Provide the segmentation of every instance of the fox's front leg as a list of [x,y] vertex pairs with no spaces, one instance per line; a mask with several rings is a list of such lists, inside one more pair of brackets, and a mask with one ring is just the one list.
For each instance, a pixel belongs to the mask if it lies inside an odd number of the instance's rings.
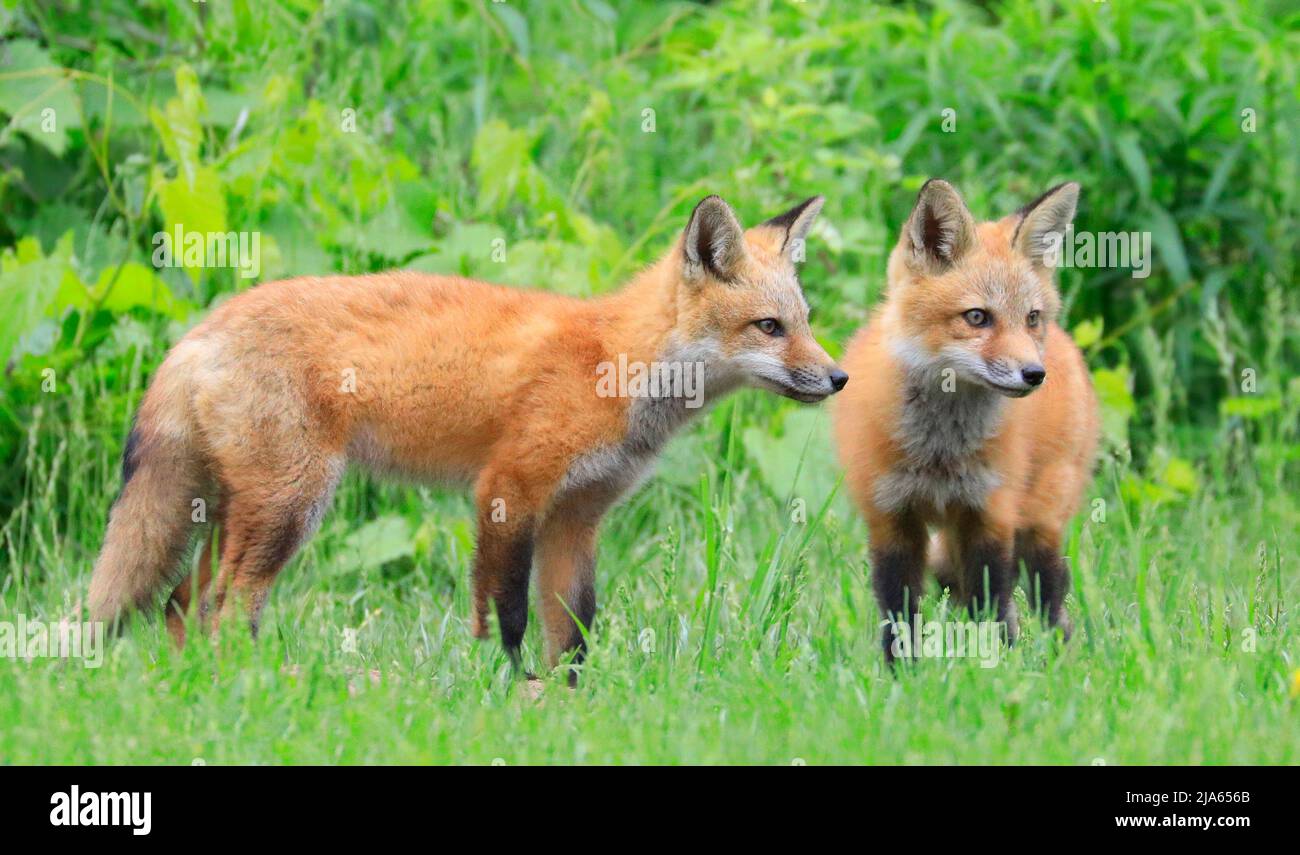
[[[540,527],[538,542],[539,594],[545,634],[547,662],[552,667],[559,665],[566,655],[573,651],[573,664],[580,664],[586,655],[587,643],[583,633],[590,630],[596,613],[595,574],[597,529],[599,514],[564,505],[551,512]],[[577,670],[570,670],[569,681],[576,684]]]
[[964,589],[972,615],[982,619],[995,616],[997,621],[1004,623],[1007,643],[1013,644],[1018,636],[1018,618],[1012,596],[1016,578],[1013,569],[1014,534],[1011,527],[984,513],[972,511],[961,517],[949,533],[957,547],[964,574]]
[[1047,531],[1030,530],[1023,533],[1017,540],[1016,552],[1017,564],[1023,559],[1028,575],[1027,598],[1031,607],[1038,611],[1047,621],[1050,626],[1060,630],[1067,641],[1072,633],[1071,621],[1064,607],[1064,599],[1070,585],[1070,569],[1061,549],[1061,537],[1059,533]]
[[912,631],[923,584],[926,548],[926,531],[923,522],[912,514],[875,514],[869,517],[873,590],[886,623],[881,638],[887,663],[893,664],[895,658],[894,643],[899,633]]

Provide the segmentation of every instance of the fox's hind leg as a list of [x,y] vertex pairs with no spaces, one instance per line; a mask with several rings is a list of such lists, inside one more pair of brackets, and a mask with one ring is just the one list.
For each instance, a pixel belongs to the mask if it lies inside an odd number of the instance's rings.
[[993,617],[1004,624],[1007,643],[1014,643],[1018,636],[1018,618],[1012,597],[1015,581],[1013,565],[1014,529],[985,512],[970,510],[960,514],[945,536],[950,537],[960,557],[964,573],[964,596],[974,617],[985,620]]
[[[200,556],[196,575],[186,575],[173,592],[166,606],[166,625],[169,633],[178,647],[183,647],[186,639],[186,621],[196,593],[198,601],[202,603],[206,596],[211,582],[211,563],[214,541],[218,536],[214,530],[205,541]],[[205,616],[200,614],[198,619],[203,620]],[[197,592],[192,590],[197,582]]]
[[200,610],[211,609],[213,627],[240,610],[247,617],[253,634],[257,633],[260,615],[275,577],[297,550],[316,531],[343,470],[343,458],[313,456],[280,473],[257,472],[256,480],[229,484],[229,494],[223,513],[220,559],[216,577],[209,588],[211,603],[201,602]]

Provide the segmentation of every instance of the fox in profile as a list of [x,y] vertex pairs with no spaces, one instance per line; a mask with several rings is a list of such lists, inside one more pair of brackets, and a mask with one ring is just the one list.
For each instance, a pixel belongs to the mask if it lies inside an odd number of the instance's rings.
[[883,641],[887,660],[894,661],[892,639],[900,622],[912,627],[927,565],[958,602],[1005,623],[1008,641],[1016,640],[1018,621],[1012,595],[1022,561],[1028,571],[1028,601],[1068,638],[1071,626],[1064,604],[1070,572],[1062,553],[1063,534],[1090,481],[1099,428],[1098,405],[1081,352],[1056,320],[1060,305],[1049,252],[1053,241],[1073,220],[1080,187],[1073,182],[1057,186],[1010,216],[977,225],[955,187],[933,179],[923,187],[888,262],[886,299],[843,355],[844,366],[858,379],[839,401],[834,418],[836,440],[849,491],[868,521],[874,594],[887,622]]
[[[148,609],[170,588],[168,629],[183,644],[185,617],[194,602],[201,624],[211,628],[240,610],[256,625],[275,576],[318,525],[349,463],[382,475],[473,485],[477,514],[470,625],[475,636],[486,637],[494,607],[504,647],[517,668],[527,619],[530,575],[536,563],[547,663],[581,660],[596,607],[594,581],[597,528],[607,509],[643,478],[671,434],[701,409],[673,384],[651,384],[645,395],[601,395],[601,366],[630,363],[699,366],[705,404],[747,385],[806,402],[818,402],[842,388],[849,379],[814,339],[794,261],[823,202],[819,196],[746,231],[723,199],[712,195],[699,202],[673,248],[619,291],[588,300],[413,272],[284,280],[258,286],[229,300],[179,341],[163,361],[140,405],[123,457],[123,482],[92,577],[87,601],[93,619],[115,621],[130,609]],[[215,575],[209,536],[192,579],[181,566],[197,533],[190,504],[202,497],[221,533]]]

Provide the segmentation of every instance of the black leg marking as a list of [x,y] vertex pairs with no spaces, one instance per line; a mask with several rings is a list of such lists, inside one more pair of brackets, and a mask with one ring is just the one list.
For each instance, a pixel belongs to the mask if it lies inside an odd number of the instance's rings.
[[[597,607],[594,585],[594,556],[587,559],[586,571],[582,577],[584,581],[575,602],[569,605],[576,621],[572,626],[570,638],[565,649],[574,651],[571,663],[579,666],[585,659],[588,647],[586,639],[583,634],[583,630],[590,632],[594,623]],[[568,680],[569,686],[576,686],[578,674],[577,668],[569,668]]]
[[1064,557],[1056,550],[1035,544],[1024,545],[1020,553],[1027,570],[1027,596],[1032,607],[1053,627],[1060,629],[1068,641],[1073,630],[1068,615],[1064,608],[1064,599],[1070,585],[1070,568]]
[[521,662],[520,649],[527,625],[528,615],[528,595],[534,544],[533,534],[530,527],[526,532],[516,535],[508,542],[496,544],[500,562],[491,577],[495,580],[493,597],[498,618],[503,646],[516,670],[520,670]]
[[1018,622],[1012,599],[1013,581],[1009,551],[994,541],[977,541],[963,549],[963,562],[965,566],[967,588],[970,593],[969,610],[976,620],[986,620],[992,617],[1006,624],[1007,643],[1014,643],[1018,634]]
[[910,632],[918,607],[918,600],[921,593],[924,564],[924,552],[923,547],[888,547],[872,550],[872,576],[873,588],[883,616],[889,623],[883,628],[882,645],[887,662],[892,665],[895,659],[894,644],[896,633],[905,631],[900,622],[906,624],[906,631]]

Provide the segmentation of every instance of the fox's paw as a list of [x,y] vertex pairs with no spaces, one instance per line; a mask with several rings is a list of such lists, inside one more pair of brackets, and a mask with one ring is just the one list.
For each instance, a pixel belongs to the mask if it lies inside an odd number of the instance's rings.
[[1062,640],[1067,642],[1071,639],[1073,632],[1073,622],[1066,612],[1063,610],[1051,618],[1049,623],[1053,630],[1060,633]]
[[904,646],[897,641],[899,632],[906,632],[890,619],[881,622],[881,641],[885,662],[892,673],[900,660],[906,664],[912,661],[910,646]]
[[1005,626],[1005,640],[1008,646],[1014,646],[1019,636],[1019,626],[1018,611],[1013,603],[1006,610],[1001,619]]

